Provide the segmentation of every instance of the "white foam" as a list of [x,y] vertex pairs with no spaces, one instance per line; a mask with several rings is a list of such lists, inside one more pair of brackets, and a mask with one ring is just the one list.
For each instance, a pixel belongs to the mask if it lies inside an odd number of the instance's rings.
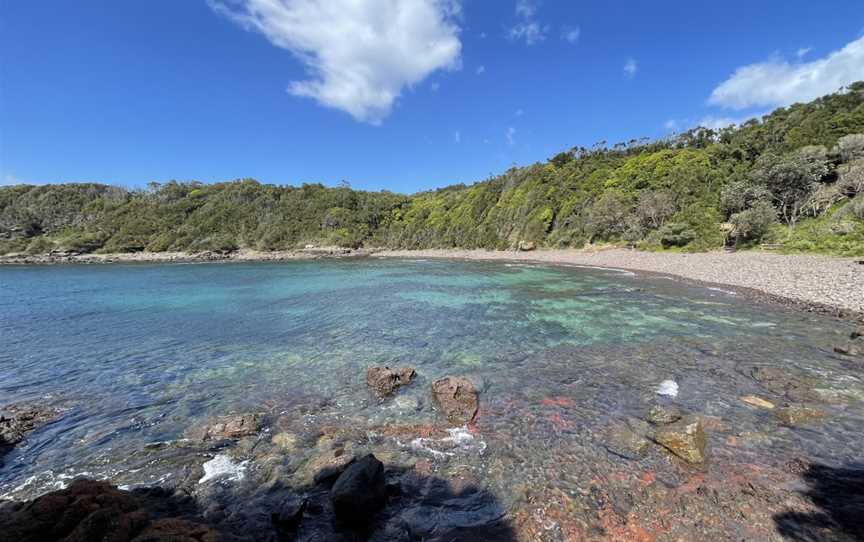
[[245,476],[245,470],[249,460],[238,463],[227,456],[221,454],[206,462],[202,466],[204,470],[204,475],[197,483],[202,484],[214,479],[221,478],[225,481],[241,481]]
[[677,397],[679,391],[679,387],[677,383],[673,380],[665,380],[659,384],[656,389],[656,393],[660,395],[672,397]]
[[487,445],[483,440],[479,440],[470,432],[466,426],[447,429],[449,436],[440,439],[424,438],[420,437],[411,441],[410,446],[415,451],[428,453],[437,458],[443,458],[456,456],[458,452],[466,453],[475,452],[479,455],[485,451]]

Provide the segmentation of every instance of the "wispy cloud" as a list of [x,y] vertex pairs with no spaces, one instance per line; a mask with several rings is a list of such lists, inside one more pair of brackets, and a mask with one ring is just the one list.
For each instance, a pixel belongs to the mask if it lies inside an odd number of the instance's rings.
[[512,126],[507,128],[505,135],[508,145],[513,146],[516,142],[515,138],[517,130]]
[[715,88],[709,99],[710,104],[735,109],[765,106],[775,107],[789,105],[796,102],[804,102],[833,92],[856,81],[864,79],[864,36],[831,53],[825,57],[809,62],[791,63],[778,57],[772,58],[767,61],[738,68],[731,77]]
[[481,74],[485,73],[486,69],[485,66],[481,65],[476,70],[477,75],[481,75]]
[[456,130],[453,135],[454,143],[459,144],[460,144],[462,139],[461,136],[461,132],[458,130]]
[[577,43],[581,35],[581,31],[580,27],[576,26],[571,28],[566,27],[562,30],[561,39],[572,44]]
[[624,72],[626,77],[630,79],[634,78],[638,70],[638,65],[635,59],[631,58],[628,58],[625,63],[623,67]]
[[511,40],[524,40],[527,45],[532,45],[545,39],[548,28],[542,26],[536,17],[538,9],[538,4],[532,0],[517,0],[515,10],[517,20],[516,24],[509,29],[508,36]]
[[292,95],[311,98],[322,105],[347,112],[358,121],[378,124],[389,115],[403,89],[418,83],[437,70],[459,68],[461,49],[458,22],[462,8],[459,0],[207,0],[211,7],[248,30],[261,33],[274,45],[289,51],[306,66],[310,74],[309,80],[291,82],[288,90]]
[[811,47],[801,47],[803,48],[799,48],[795,55],[800,59],[806,56],[812,49]]

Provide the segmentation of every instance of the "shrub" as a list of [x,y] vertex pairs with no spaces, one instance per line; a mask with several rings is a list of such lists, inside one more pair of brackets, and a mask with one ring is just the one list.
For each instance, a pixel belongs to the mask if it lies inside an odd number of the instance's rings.
[[777,212],[769,202],[759,202],[751,208],[732,215],[730,222],[734,225],[733,234],[736,239],[736,244],[740,241],[757,241],[761,240],[777,220]]
[[692,229],[689,229],[688,225],[683,223],[670,223],[660,229],[660,243],[664,248],[679,247],[684,247],[696,239],[697,235]]

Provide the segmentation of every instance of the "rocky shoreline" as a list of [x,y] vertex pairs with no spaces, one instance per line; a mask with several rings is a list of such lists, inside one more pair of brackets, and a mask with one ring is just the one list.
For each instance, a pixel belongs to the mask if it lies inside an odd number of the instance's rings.
[[[468,451],[465,442],[494,436],[494,430],[479,416],[485,399],[469,377],[454,374],[432,381],[428,388],[438,419],[427,426],[391,424],[370,427],[337,411],[338,426],[324,421],[327,405],[223,415],[188,429],[183,439],[148,447],[154,462],[160,453],[180,461],[176,476],[167,486],[119,487],[107,482],[79,478],[31,501],[0,501],[0,532],[22,542],[50,540],[113,540],[130,542],[185,540],[203,542],[261,540],[405,541],[501,540],[506,542],[584,540],[670,540],[745,539],[776,540],[793,533],[802,539],[851,540],[864,533],[864,525],[853,511],[860,502],[861,469],[835,470],[799,457],[778,466],[736,463],[742,458],[712,448],[712,444],[746,451],[753,436],[735,432],[728,420],[675,405],[678,384],[664,380],[640,416],[611,420],[601,437],[605,449],[625,463],[603,462],[598,454],[592,466],[600,479],[585,493],[570,495],[541,488],[512,488],[513,500],[501,502],[467,466],[448,463],[456,450]],[[781,431],[820,426],[828,418],[815,391],[820,384],[785,370],[755,366],[750,375],[777,404],[755,394],[738,398],[757,415],[772,413],[764,421]],[[376,408],[387,408],[419,375],[413,367],[368,366],[365,383]],[[5,421],[17,441],[55,418],[56,413],[29,406],[7,406]],[[836,517],[824,517],[818,506],[827,492],[851,508],[823,507]],[[849,344],[864,345],[864,327],[851,334]],[[547,406],[570,406],[569,398],[544,399]],[[801,494],[801,483],[820,484]]]

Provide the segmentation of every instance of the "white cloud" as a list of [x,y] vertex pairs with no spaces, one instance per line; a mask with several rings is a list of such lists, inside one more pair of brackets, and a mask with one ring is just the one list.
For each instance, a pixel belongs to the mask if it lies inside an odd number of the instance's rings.
[[780,58],[772,58],[765,62],[739,67],[732,76],[713,90],[708,103],[734,109],[742,109],[757,106],[783,106],[798,102],[804,102],[834,92],[851,83],[864,78],[864,36],[823,58],[809,62],[790,63]]
[[740,125],[754,117],[753,116],[741,117],[734,117],[709,115],[704,117],[699,121],[698,126],[714,130],[719,130],[734,125]]
[[395,102],[405,87],[411,87],[439,69],[459,69],[461,46],[457,21],[461,13],[459,0],[207,0],[212,8],[230,18],[248,30],[260,32],[275,46],[288,50],[306,66],[310,74],[310,79],[291,82],[288,90],[293,95],[313,98],[322,105],[347,112],[358,121],[378,124],[389,115]]
[[516,15],[519,20],[514,26],[510,28],[508,35],[511,40],[524,40],[527,45],[532,45],[545,39],[549,27],[543,27],[536,19],[538,7],[537,3],[532,0],[517,0],[515,9]]
[[636,74],[638,70],[638,65],[634,58],[628,58],[623,67],[624,72],[626,77],[632,79]]
[[516,130],[515,128],[511,126],[512,127],[508,127],[505,134],[507,142],[510,146],[515,145],[515,140]]
[[545,31],[538,22],[535,21],[531,22],[527,22],[519,23],[510,29],[509,35],[511,39],[516,40],[524,39],[527,45],[533,45],[538,42],[545,40]]
[[524,115],[524,110],[520,108],[521,109],[517,109],[514,114],[515,114],[516,117],[520,117]]
[[581,30],[579,26],[572,28],[563,28],[561,38],[569,43],[574,44],[579,40],[581,34]]
[[457,129],[454,133],[454,143],[458,144],[461,143],[461,132],[458,130]]
[[481,65],[476,69],[476,73],[479,75],[484,73],[486,71],[485,66]]
[[530,0],[517,0],[515,9],[517,16],[527,19],[532,19],[536,14],[538,5],[534,1]]
[[485,39],[487,36],[486,32],[481,32],[479,36],[481,39]]
[[807,55],[812,49],[811,47],[802,47],[804,48],[799,48],[797,52],[796,51],[796,56],[800,59]]
[[430,85],[430,90],[431,88],[432,92],[437,92],[440,88],[440,84],[437,82],[432,82]]
[[677,120],[673,119],[669,119],[664,123],[664,127],[666,131],[671,132],[677,131],[679,126],[679,124]]

